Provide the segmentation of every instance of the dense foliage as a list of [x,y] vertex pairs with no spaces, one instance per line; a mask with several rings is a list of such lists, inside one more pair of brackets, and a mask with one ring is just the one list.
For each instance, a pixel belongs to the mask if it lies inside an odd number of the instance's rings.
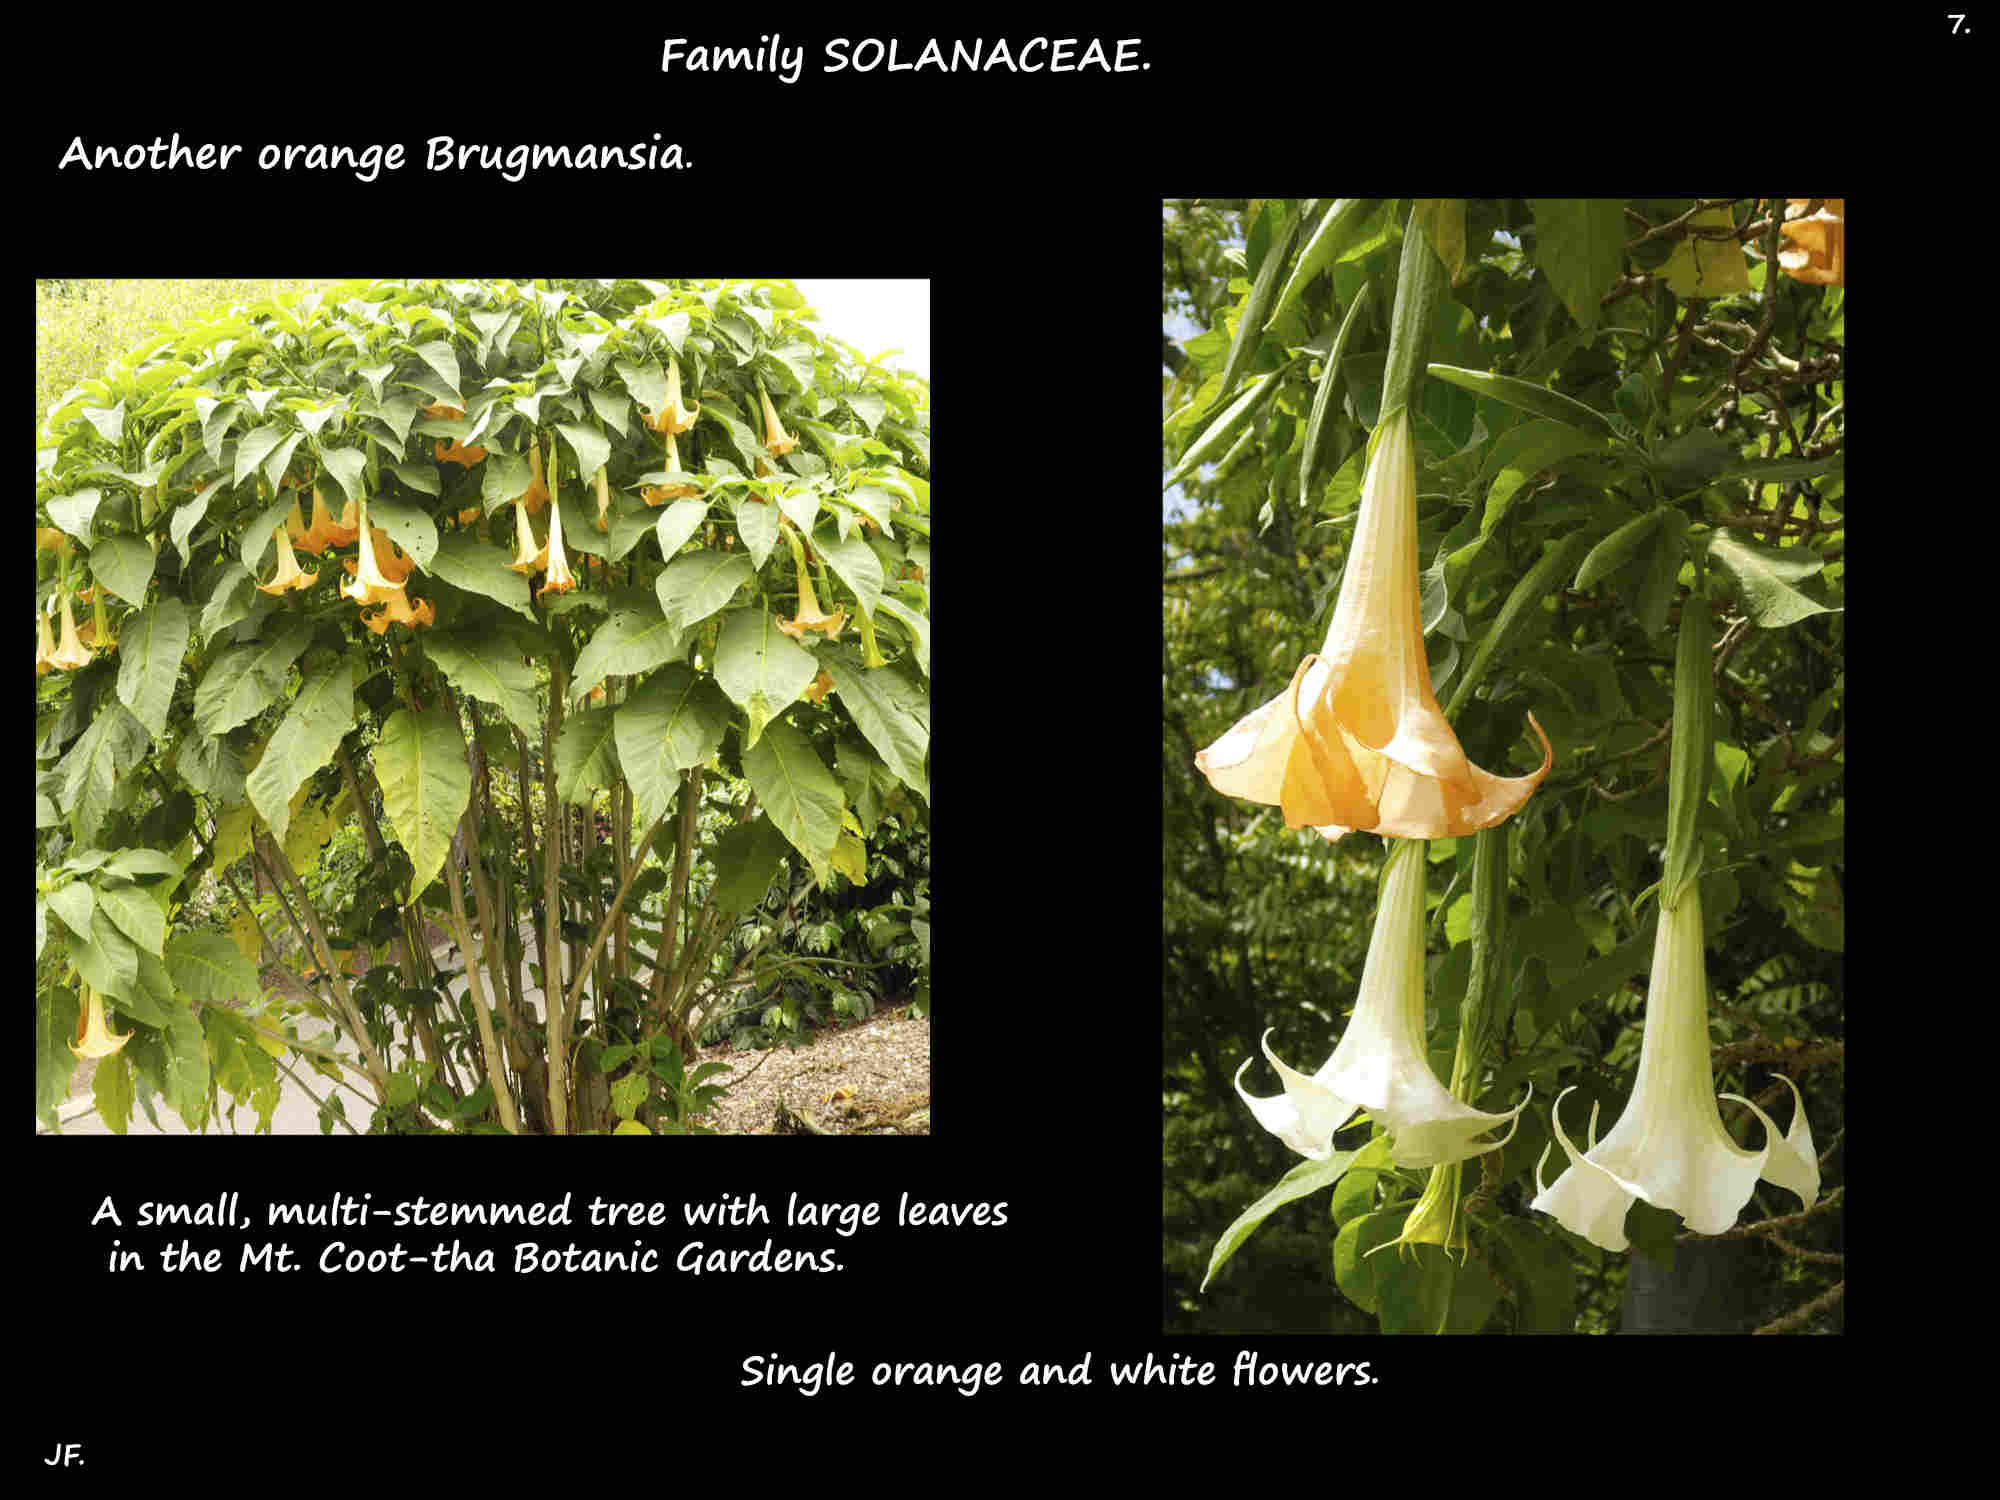
[[[194,1127],[241,1103],[267,1126],[282,1072],[323,1089],[321,1128],[347,1128],[350,1097],[370,1131],[677,1132],[727,1083],[688,1060],[700,1032],[737,1020],[785,1033],[808,1017],[929,1001],[929,389],[820,331],[789,282],[359,282],[255,301],[155,333],[50,409],[37,442],[37,1118],[52,1120],[80,1057],[94,1060],[93,1100],[115,1130],[159,1100]],[[273,983],[287,953],[310,983]]]
[[[1408,1210],[1425,1184],[1422,1172],[1350,1171],[1334,1192],[1278,1207],[1201,1291],[1220,1237],[1299,1160],[1249,1116],[1230,1082],[1269,1025],[1274,1052],[1312,1068],[1342,1031],[1368,947],[1383,841],[1288,830],[1278,808],[1220,797],[1195,769],[1195,754],[1282,687],[1324,633],[1346,558],[1382,375],[1405,223],[1422,226],[1452,279],[1430,331],[1431,372],[1414,405],[1426,643],[1440,699],[1476,661],[1482,676],[1453,723],[1471,760],[1504,776],[1533,770],[1541,754],[1521,726],[1531,710],[1554,743],[1554,770],[1505,831],[1509,899],[1501,1029],[1470,1101],[1492,1111],[1534,1095],[1511,1142],[1465,1168],[1473,1244],[1450,1298],[1453,1329],[1602,1331],[1649,1326],[1648,1297],[1679,1276],[1682,1326],[1827,1330],[1839,1327],[1842,1105],[1843,552],[1843,290],[1771,270],[1787,241],[1773,206],[1753,200],[1172,201],[1163,212],[1163,729],[1164,1325],[1171,1331],[1396,1328],[1377,1293],[1393,1250],[1361,1267],[1332,1253],[1340,1226]],[[1632,1090],[1665,842],[1676,628],[1700,568],[1713,610],[1714,760],[1698,825],[1715,1082],[1789,1117],[1783,1070],[1803,1091],[1824,1179],[1815,1209],[1760,1187],[1735,1239],[1688,1235],[1672,1214],[1637,1203],[1627,1225],[1636,1254],[1607,1254],[1529,1209],[1558,1091],[1572,1135],[1598,1103],[1608,1132]],[[1431,844],[1428,1044],[1439,1076],[1449,1077],[1468,968],[1472,838]],[[1762,1139],[1748,1111],[1722,1105],[1738,1142]],[[1337,394],[1315,422],[1314,403],[1338,346]],[[1244,1085],[1272,1092],[1261,1058]]]

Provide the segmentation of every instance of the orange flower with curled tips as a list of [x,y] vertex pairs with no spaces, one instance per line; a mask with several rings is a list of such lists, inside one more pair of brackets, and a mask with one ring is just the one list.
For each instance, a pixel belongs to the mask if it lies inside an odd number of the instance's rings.
[[806,690],[805,696],[814,703],[822,703],[829,692],[833,691],[835,685],[832,678],[825,672],[821,670]]
[[317,572],[300,570],[292,548],[290,536],[281,529],[277,534],[278,565],[271,582],[256,585],[260,591],[273,595],[281,595],[288,591],[307,589],[316,583]]
[[766,426],[764,441],[767,448],[776,456],[784,456],[797,446],[797,436],[785,433],[768,393],[760,385],[760,394]]
[[65,591],[62,601],[62,620],[59,646],[47,657],[50,665],[65,671],[87,665],[91,659],[91,652],[79,641],[74,621],[70,596]]
[[351,498],[347,500],[342,517],[336,522],[325,504],[319,488],[313,488],[313,510],[311,524],[295,539],[306,552],[316,554],[330,548],[352,544],[359,535],[359,523],[355,501]]
[[38,676],[45,675],[54,668],[51,659],[54,648],[53,638],[49,626],[47,613],[38,609],[37,621],[38,629],[38,645],[35,670]]
[[532,445],[527,453],[534,478],[529,487],[518,499],[518,503],[524,507],[529,515],[537,514],[548,503],[549,492],[544,482],[543,470],[538,447]]
[[[379,529],[371,526],[370,531],[371,548],[379,575],[390,585],[400,585],[405,582],[414,568],[414,560],[406,554]],[[358,559],[348,559],[343,561],[343,567],[350,577],[357,576]]]
[[648,427],[656,432],[673,433],[686,432],[693,427],[700,411],[699,405],[684,407],[681,402],[681,388],[677,362],[669,358],[668,363],[668,387],[664,405],[658,412],[646,419]]
[[117,1053],[130,1039],[131,1033],[113,1035],[109,1030],[101,995],[85,984],[83,988],[86,1003],[79,1017],[77,1038],[70,1048],[78,1059],[105,1057]]
[[484,460],[489,454],[483,447],[466,447],[456,438],[447,446],[442,440],[434,445],[436,458],[441,461],[458,463],[468,468]]
[[[400,586],[384,576],[379,565],[375,548],[371,544],[360,547],[357,569],[351,581],[340,586],[342,595],[365,607],[385,602],[400,594]],[[359,505],[359,517],[362,529],[367,530],[366,503],[364,499]]]
[[[1792,278],[1811,284],[1844,286],[1844,199],[1824,199],[1820,210],[1812,215],[1786,218],[1778,227],[1788,244],[1779,250],[1779,267]],[[1811,199],[1788,200],[1787,213],[1801,215]]]
[[397,587],[381,609],[363,613],[362,622],[372,633],[384,635],[390,623],[399,623],[414,628],[434,624],[434,611],[430,601],[420,601],[412,606],[402,588]]
[[802,556],[798,562],[799,609],[796,616],[791,620],[779,619],[778,624],[780,630],[796,639],[801,639],[807,630],[819,630],[830,640],[839,637],[847,616],[844,610],[828,614],[822,612],[814,594]]
[[547,547],[547,563],[546,578],[537,598],[552,591],[562,593],[575,588],[575,580],[570,570],[562,544],[559,496],[552,492],[550,499],[551,517]]
[[1527,720],[1545,748],[1540,768],[1520,778],[1496,776],[1469,762],[1432,691],[1421,625],[1416,546],[1416,477],[1407,410],[1397,412],[1380,435],[1366,473],[1355,535],[1325,644],[1300,664],[1285,691],[1249,714],[1196,757],[1196,764],[1219,793],[1282,807],[1288,827],[1312,827],[1332,841],[1357,828],[1393,838],[1429,840],[1470,834],[1504,821],[1518,811],[1552,767],[1552,748],[1531,714]]
[[508,565],[513,570],[527,577],[546,569],[548,552],[546,543],[537,548],[528,521],[525,503],[517,503],[515,507],[517,538],[517,554],[513,562]]

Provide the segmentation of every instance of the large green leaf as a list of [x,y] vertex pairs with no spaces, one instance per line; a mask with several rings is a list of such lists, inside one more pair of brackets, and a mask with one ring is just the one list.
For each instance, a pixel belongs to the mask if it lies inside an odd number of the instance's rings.
[[726,605],[739,589],[755,579],[755,569],[748,558],[739,553],[703,550],[675,558],[661,573],[656,582],[656,593],[666,617],[685,630],[698,624]]
[[1204,1292],[1216,1274],[1235,1252],[1273,1211],[1285,1205],[1336,1183],[1358,1152],[1336,1152],[1326,1160],[1302,1162],[1295,1166],[1269,1191],[1252,1204],[1230,1224],[1216,1242],[1201,1288]]
[[880,757],[908,787],[929,801],[928,782],[924,766],[930,731],[930,705],[928,693],[893,668],[865,669],[851,651],[839,647],[825,653],[821,660],[846,711]]
[[1606,415],[1574,399],[1534,382],[1514,377],[1434,363],[1428,366],[1428,374],[1464,389],[1532,413],[1559,421],[1583,431],[1609,435],[1614,431]]
[[129,1061],[121,1052],[100,1060],[92,1080],[92,1092],[98,1115],[114,1134],[125,1135],[134,1095]]
[[89,726],[56,766],[58,806],[69,816],[78,845],[92,846],[114,801],[118,778],[135,767],[146,746],[145,730],[118,701],[104,701]]
[[655,603],[639,594],[632,602],[614,607],[609,618],[578,655],[571,679],[572,702],[582,698],[609,675],[637,676],[682,656],[685,644],[682,632]]
[[83,879],[74,879],[52,889],[46,899],[47,905],[79,941],[88,942],[96,907],[95,892],[92,883]]
[[884,595],[880,601],[880,610],[899,623],[911,636],[915,658],[927,679],[931,674],[930,639],[930,622],[927,617],[890,596]]
[[157,956],[161,955],[165,934],[165,916],[159,904],[146,889],[135,885],[106,885],[99,886],[96,895],[98,908],[142,951]]
[[529,598],[529,579],[509,567],[511,552],[476,535],[460,532],[442,538],[431,563],[431,571],[438,577],[459,588],[491,599],[533,621],[536,617]]
[[803,733],[782,719],[768,723],[762,736],[743,754],[743,769],[772,823],[805,858],[822,884],[828,877],[832,852],[841,832],[842,799],[839,786]]
[[231,559],[221,569],[202,613],[201,633],[205,640],[213,640],[220,632],[249,615],[252,598],[256,597],[252,576],[239,560]]
[[274,731],[258,765],[245,780],[249,798],[275,836],[282,842],[289,823],[291,799],[308,777],[330,762],[344,735],[354,726],[353,683],[357,658],[347,657],[305,674],[302,687],[280,726]]
[[558,795],[566,802],[588,803],[595,792],[610,786],[619,773],[613,708],[589,709],[571,715],[562,725],[555,748],[555,757]]
[[766,723],[798,699],[819,672],[815,657],[779,630],[776,617],[763,609],[744,609],[731,615],[724,628],[715,653],[714,675],[718,684],[747,713],[746,749],[757,741]]
[[442,867],[454,833],[469,800],[471,776],[461,726],[455,714],[439,703],[420,713],[400,708],[387,719],[373,758],[387,816],[412,864],[411,898],[415,899],[428,888]]
[[93,916],[90,942],[71,943],[68,952],[79,973],[90,987],[113,999],[123,999],[137,986],[139,952],[100,908]]
[[202,1129],[208,1116],[209,1068],[201,1023],[190,1008],[182,1007],[175,1012],[165,1038],[168,1065],[166,1095],[169,1106],[193,1128]]
[[738,494],[734,502],[738,535],[755,569],[761,569],[779,539],[779,512],[773,505],[753,495]]
[[80,998],[70,988],[38,988],[35,999],[36,1019],[35,1061],[36,1113],[38,1119],[53,1125],[59,1107],[67,1096],[69,1083],[78,1062],[70,1046],[76,1034]]
[[140,612],[126,624],[122,633],[117,693],[119,698],[155,740],[164,738],[168,710],[190,634],[191,623],[185,606],[177,599],[163,598]]
[[92,576],[122,600],[134,605],[143,605],[154,568],[157,554],[143,542],[131,537],[113,537],[100,542],[89,551],[89,563]]
[[671,561],[705,521],[708,513],[708,501],[704,498],[682,498],[668,504],[657,520],[656,532],[664,559]]
[[884,578],[880,559],[862,538],[855,536],[842,540],[829,528],[813,537],[813,546],[858,599],[863,611],[872,617],[881,599]]
[[534,672],[511,643],[490,635],[474,636],[445,632],[426,632],[420,637],[426,656],[441,669],[456,691],[497,707],[512,725],[532,740],[538,740],[541,730]]
[[1523,1333],[1569,1334],[1575,1331],[1576,1270],[1566,1250],[1525,1220],[1508,1217],[1496,1221],[1487,1248],[1500,1274],[1514,1292],[1516,1332]]
[[315,627],[310,621],[298,620],[268,640],[228,648],[216,656],[195,690],[194,706],[195,722],[206,735],[219,736],[247,721],[275,701],[283,691],[289,667],[311,642]]
[[1792,585],[1822,570],[1824,558],[1805,547],[1777,548],[1741,539],[1725,528],[1716,530],[1709,539],[1709,556],[1721,566],[1733,585],[1746,613],[1762,628],[1779,628],[1817,614],[1835,611]]
[[717,873],[715,900],[718,910],[733,915],[747,910],[763,899],[788,850],[787,840],[761,812],[751,823],[730,829],[715,846],[714,862]]
[[1530,199],[1526,200],[1536,220],[1536,260],[1572,316],[1583,330],[1594,329],[1599,319],[1602,301],[1620,274],[1625,236],[1624,203],[1616,198],[1563,199]]
[[648,824],[666,810],[677,786],[679,773],[707,762],[717,752],[733,716],[726,701],[710,679],[676,663],[653,674],[614,714],[617,757],[633,790],[639,821]]
[[258,993],[259,979],[256,967],[226,934],[209,931],[191,931],[176,934],[165,946],[164,960],[175,987],[203,1006],[233,1007]]

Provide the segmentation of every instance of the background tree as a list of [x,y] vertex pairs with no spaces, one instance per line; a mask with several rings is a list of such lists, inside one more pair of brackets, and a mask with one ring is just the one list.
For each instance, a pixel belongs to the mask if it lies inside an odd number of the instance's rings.
[[[1469,1272],[1490,1282],[1463,1321],[1480,1328],[1838,1330],[1841,1169],[1843,290],[1767,270],[1776,256],[1809,261],[1770,205],[1751,200],[1436,200],[1415,205],[1454,282],[1432,330],[1431,361],[1475,373],[1427,381],[1415,417],[1427,642],[1439,697],[1485,645],[1497,652],[1455,725],[1470,759],[1504,776],[1533,768],[1520,724],[1531,709],[1555,743],[1555,770],[1508,828],[1511,890],[1505,1026],[1476,1104],[1510,1108],[1530,1080],[1537,1092],[1515,1138],[1465,1175],[1475,1214],[1505,1231],[1475,1236]],[[1365,959],[1382,844],[1363,834],[1337,844],[1285,827],[1278,809],[1219,797],[1194,768],[1194,753],[1279,690],[1320,639],[1336,593],[1377,407],[1406,202],[1211,200],[1163,206],[1163,471],[1187,468],[1163,499],[1163,863],[1164,1325],[1171,1331],[1377,1327],[1335,1277],[1327,1194],[1277,1209],[1200,1293],[1218,1236],[1298,1159],[1249,1117],[1230,1082],[1267,1024],[1278,1056],[1318,1061],[1339,1034]],[[1673,631],[1698,559],[1717,577],[1715,766],[1700,827],[1717,1084],[1789,1116],[1781,1066],[1803,1089],[1824,1178],[1814,1212],[1761,1186],[1736,1238],[1684,1235],[1674,1215],[1635,1204],[1631,1256],[1604,1253],[1527,1208],[1556,1090],[1573,1084],[1565,1126],[1602,1101],[1607,1133],[1629,1093],[1643,1013],[1652,903],[1664,838]],[[1469,839],[1431,845],[1430,1045],[1446,1077],[1468,968]],[[1347,1177],[1331,1205],[1340,1222],[1412,1200],[1422,1181],[1385,1172]],[[1555,584],[1504,640],[1490,635],[1515,585],[1552,554]],[[1332,406],[1314,429],[1313,403],[1343,322],[1359,300]],[[1562,1274],[1530,1269],[1505,1244],[1525,1226],[1538,1240]],[[1214,438],[1233,395],[1275,374],[1245,420]],[[1759,1143],[1749,1112],[1723,1105],[1738,1142]],[[1833,217],[1819,201],[1794,200],[1792,214]],[[1245,1085],[1271,1091],[1261,1060]]]

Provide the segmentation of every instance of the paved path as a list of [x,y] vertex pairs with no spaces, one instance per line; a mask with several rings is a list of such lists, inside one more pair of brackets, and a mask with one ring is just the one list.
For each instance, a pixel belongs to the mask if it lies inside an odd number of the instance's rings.
[[[319,1108],[313,1097],[339,1093],[346,1099],[347,1120],[363,1132],[372,1109],[372,1094],[364,1073],[350,1068],[348,1078],[362,1094],[357,1098],[290,1054],[283,1060],[312,1091],[312,1096],[280,1070],[280,1097],[272,1117],[271,1134],[320,1135]],[[109,1135],[114,1133],[98,1114],[87,1087],[74,1093],[59,1108],[60,1132],[52,1132],[37,1119],[36,1134]],[[166,1106],[163,1098],[155,1098],[160,1124],[156,1127],[135,1100],[126,1132],[131,1135],[187,1135],[204,1133],[192,1130]],[[333,1027],[302,1013],[294,1019],[301,1040],[334,1040]],[[259,1120],[255,1108],[246,1103],[235,1105],[235,1132],[255,1134]],[[218,1091],[218,1114],[210,1120],[207,1133],[230,1133],[228,1093]],[[442,968],[453,949],[449,943],[432,949],[433,962]],[[531,926],[524,922],[521,933],[528,953],[535,952]],[[468,982],[462,973],[450,986],[454,998],[464,993]],[[526,987],[524,997],[540,1006],[542,990]],[[336,1124],[331,1133],[343,1137],[351,1133]],[[351,1044],[344,1049],[351,1056],[354,1050]]]

